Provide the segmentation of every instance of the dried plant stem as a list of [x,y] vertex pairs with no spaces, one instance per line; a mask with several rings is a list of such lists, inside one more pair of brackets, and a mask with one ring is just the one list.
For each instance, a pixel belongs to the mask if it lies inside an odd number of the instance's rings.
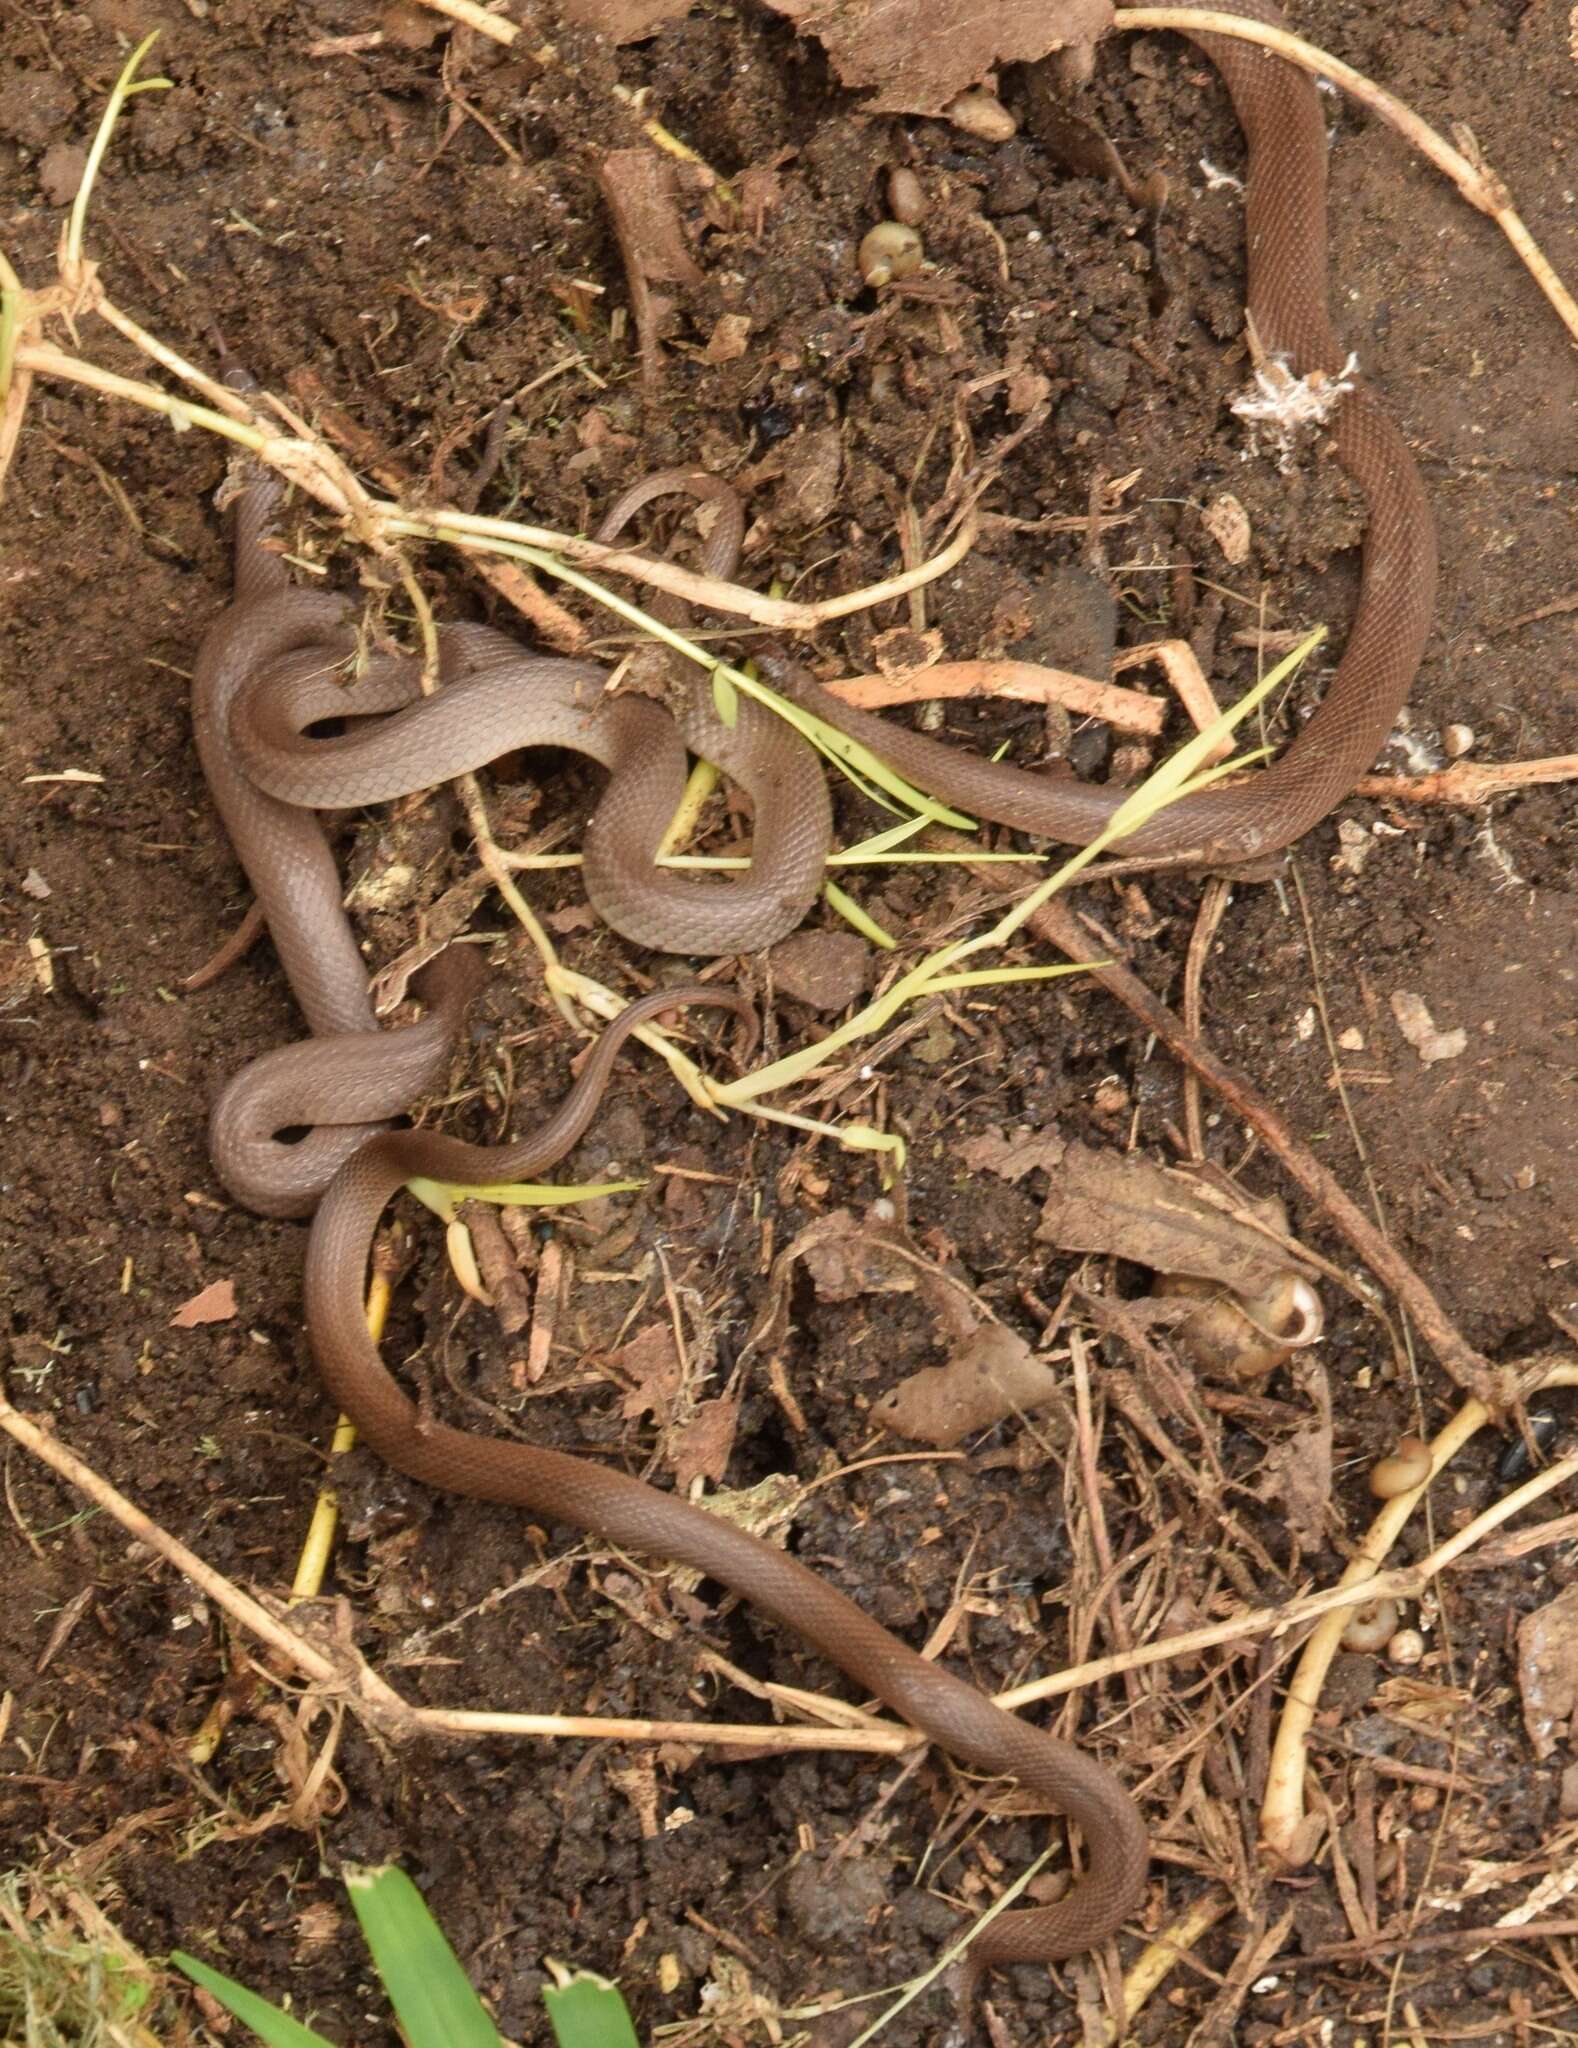
[[182,1574],[242,1626],[316,1686],[343,1699],[392,1739],[434,1733],[470,1739],[483,1732],[558,1739],[573,1737],[617,1741],[672,1741],[772,1753],[799,1750],[848,1750],[895,1755],[913,1748],[924,1739],[899,1726],[791,1728],[752,1724],[712,1724],[624,1718],[517,1714],[412,1707],[348,1646],[337,1645],[333,1654],[291,1627],[140,1510],[47,1430],[19,1412],[0,1390],[0,1428]]
[[1530,787],[1578,781],[1578,753],[1509,763],[1483,763],[1460,761],[1433,773],[1414,777],[1364,776],[1356,786],[1356,794],[1408,803],[1435,803],[1472,807],[1486,803],[1498,795]]
[[[1396,1582],[1434,1574],[1532,1501],[1578,1472],[1578,1456],[1552,1465],[1479,1516],[1410,1571],[1382,1574],[1383,1562],[1433,1479],[1493,1415],[1479,1400],[1469,1400],[1431,1442],[1429,1474],[1419,1487],[1385,1501],[1338,1584],[1341,1589],[1361,1589],[1365,1600],[1398,1596]],[[1313,1855],[1325,1822],[1307,1809],[1305,1795],[1308,1740],[1328,1670],[1349,1619],[1339,1610],[1322,1618],[1307,1642],[1291,1680],[1273,1748],[1261,1817],[1262,1842],[1284,1868],[1299,1868]],[[1528,1391],[1578,1384],[1578,1365],[1558,1361]]]
[[1237,1907],[1231,1893],[1206,1891],[1150,1941],[1122,1978],[1122,2013],[1102,2022],[1095,2038],[1102,2048],[1114,2048],[1127,2037],[1133,2021],[1170,1975],[1180,1960],[1217,1924]]
[[[1508,1519],[1578,1473],[1578,1455],[1553,1464],[1413,1565],[1331,1587],[1272,1607],[1245,1610],[1224,1620],[1056,1672],[995,1696],[997,1703],[1010,1711],[1109,1680],[1132,1670],[1196,1655],[1202,1650],[1261,1636],[1281,1636],[1290,1630],[1380,1598],[1416,1599],[1436,1576]],[[1578,1384],[1578,1361],[1539,1361],[1526,1390]],[[1469,1402],[1462,1414],[1479,1411],[1470,1433],[1496,1416],[1481,1403]],[[1436,1443],[1450,1439],[1444,1430]]]
[[[1168,30],[1216,34],[1256,44],[1337,85],[1389,124],[1454,183],[1465,200],[1497,223],[1574,339],[1578,341],[1578,307],[1514,209],[1506,184],[1486,164],[1450,145],[1404,103],[1347,64],[1284,29],[1240,15],[1195,8],[1141,7],[1117,9],[1112,23],[1117,30]],[[1460,130],[1459,137],[1473,151],[1472,137]]]
[[626,575],[639,584],[763,625],[799,632],[889,602],[950,572],[973,546],[977,525],[967,518],[944,548],[924,563],[869,586],[814,603],[776,598],[636,552],[593,542],[582,537],[444,508],[413,513],[401,504],[369,495],[349,469],[276,399],[271,403],[298,428],[286,436],[254,423],[244,406],[225,411],[123,376],[43,342],[25,342],[15,351],[17,371],[72,382],[161,414],[181,429],[198,425],[245,448],[336,515],[349,521],[361,540],[374,547],[405,537],[443,543],[465,552],[508,553],[512,547],[554,554],[567,562]]

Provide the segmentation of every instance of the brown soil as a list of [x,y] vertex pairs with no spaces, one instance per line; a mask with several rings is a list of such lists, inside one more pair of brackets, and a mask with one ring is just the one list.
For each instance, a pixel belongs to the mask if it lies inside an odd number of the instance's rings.
[[[1045,382],[1050,422],[1011,453],[986,506],[1023,522],[1084,513],[1096,482],[1137,473],[1103,542],[1122,641],[1188,629],[1223,691],[1254,675],[1237,629],[1348,618],[1363,507],[1331,462],[1247,463],[1223,402],[1242,378],[1240,207],[1197,166],[1237,167],[1241,141],[1213,73],[1171,38],[1134,38],[1104,50],[1093,97],[1132,164],[1174,181],[1160,252],[1115,189],[1060,172],[1030,132],[996,148],[931,121],[868,120],[778,16],[712,6],[619,53],[569,32],[551,70],[398,5],[23,0],[0,17],[3,241],[28,281],[48,279],[71,164],[129,42],[157,23],[171,91],[134,101],[97,195],[90,236],[117,301],[200,360],[224,346],[275,392],[304,367],[390,458],[447,494],[461,487],[494,405],[569,358],[522,397],[485,507],[584,531],[627,480],[675,461],[746,475],[759,532],[745,574],[841,589],[892,571],[905,489],[923,511],[946,487],[957,419],[989,451]],[[9,1391],[219,1571],[277,1590],[289,1583],[328,1423],[299,1330],[300,1227],[261,1222],[222,1201],[203,1147],[206,1105],[242,1060],[299,1028],[267,946],[198,996],[178,987],[241,918],[248,894],[207,802],[190,742],[184,677],[228,586],[218,443],[57,385],[35,394],[7,498],[2,1216]],[[1041,1850],[1043,1820],[969,1816],[967,1787],[937,1755],[903,1779],[890,1761],[494,1742],[386,1754],[349,1727],[336,1760],[345,1791],[309,1828],[246,1829],[281,1799],[279,1691],[256,1690],[201,1770],[188,1745],[242,1649],[194,1591],[18,1452],[7,1463],[3,1860],[82,1863],[145,1948],[193,1947],[345,2040],[387,2036],[336,1878],[344,1861],[399,1858],[422,1885],[509,2037],[538,2042],[545,1957],[618,1975],[643,2033],[695,2015],[721,1968],[773,2010],[899,1982]],[[1309,836],[1289,887],[1241,889],[1210,960],[1208,1030],[1385,1225],[1473,1342],[1503,1360],[1550,1341],[1578,1271],[1578,854],[1571,792],[1555,787],[1474,814],[1350,802],[1365,858],[1343,865],[1335,823]],[[1572,591],[1573,352],[1497,233],[1375,124],[1333,101],[1334,302],[1340,325],[1416,447],[1442,532],[1443,594],[1410,719],[1421,745],[1463,720],[1487,760],[1570,750],[1578,679],[1573,614],[1511,624]],[[876,1185],[858,1159],[685,1109],[659,1066],[631,1059],[571,1175],[639,1161],[698,1167],[561,1227],[579,1262],[548,1376],[522,1394],[523,1340],[456,1306],[428,1240],[388,1348],[423,1359],[461,1417],[668,1472],[666,1447],[609,1357],[678,1299],[714,1395],[764,1300],[766,1248]],[[710,1585],[696,1591],[488,1508],[419,1494],[372,1466],[356,1471],[336,1574],[365,1650],[420,1701],[681,1718],[771,1718],[705,1651],[757,1677],[835,1691],[836,1675]],[[1163,1843],[1145,1923],[1153,1929],[1222,1877],[1240,1901],[1137,2027],[1144,2040],[1184,2040],[1237,1961],[1257,1985],[1208,2039],[1357,2041],[1419,2017],[1417,2039],[1531,2040],[1573,2026],[1572,1967],[1547,1944],[1298,1968],[1301,1955],[1353,1933],[1330,1859],[1277,1884],[1252,1855],[1268,1698],[1251,1651],[1084,1700],[1072,1720],[1144,1794]],[[1443,1586],[1420,1672],[1347,1658],[1331,1699],[1319,1767],[1358,1866],[1379,1834],[1383,1928],[1483,1925],[1563,1855],[1562,1749],[1536,1763],[1518,1713],[1511,1623],[1572,1577],[1562,1546]],[[959,1004],[832,1105],[906,1131],[911,1229],[1027,1336],[1072,1269],[1033,1244],[1040,1176],[1011,1187],[960,1163],[969,1137],[1023,1123],[1175,1157],[1180,1078],[1106,999],[1068,983]],[[945,1462],[869,1466],[819,1489],[797,1511],[795,1548],[918,1644],[965,1593],[947,1654],[991,1689],[1109,1644],[1077,1476],[1066,1529],[1058,1464],[1015,1422]],[[1426,1356],[1411,1386],[1376,1323],[1331,1289],[1336,1487],[1314,1551],[1257,1492],[1268,1455],[1312,1418],[1297,1385],[1217,1419],[1235,1521],[1223,1531],[1115,1416],[1105,1420],[1106,1519],[1120,1557],[1172,1516],[1188,1534],[1144,1580],[1146,1622],[1329,1582],[1368,1515],[1364,1463],[1457,1398]],[[1468,122],[1559,269],[1578,277],[1578,74],[1555,0],[1389,7],[1311,0],[1300,27],[1447,125]],[[726,1483],[831,1472],[891,1449],[866,1412],[936,1341],[905,1302],[831,1302],[797,1287],[783,1401],[755,1356]],[[640,141],[616,80],[728,177],[777,164],[764,220],[707,216],[697,285],[672,286],[657,401],[643,404],[620,257],[593,175],[604,152]],[[947,652],[1100,662],[1103,604],[1069,600],[1085,536],[998,526],[925,603]],[[486,906],[501,938],[451,1122],[481,1138],[563,1087],[572,1050],[514,928]],[[349,875],[412,863],[419,899],[364,919],[372,959],[398,955],[433,897],[471,871],[462,818],[447,794],[346,829]],[[877,304],[851,263],[890,165],[905,161],[929,192],[927,289]],[[1091,897],[1155,988],[1175,996],[1198,888],[1172,879]],[[958,870],[893,870],[858,885],[889,930],[933,940],[984,900]],[[1077,2040],[1084,1970],[1019,1970],[989,1991],[1003,2042]],[[494,781],[500,832],[583,812],[590,776]],[[1414,991],[1468,1049],[1426,1067],[1391,1021],[1394,993]],[[656,965],[571,914],[566,956],[618,986]],[[949,706],[951,732],[1034,758],[1036,719]],[[1228,570],[1198,514],[1230,488],[1252,522],[1251,560]],[[820,638],[819,660],[869,667],[871,634],[908,621],[895,607]],[[1450,1520],[1507,1489],[1488,1438],[1440,1509]],[[176,1307],[217,1279],[235,1284],[234,1320],[173,1330]],[[1280,1182],[1225,1118],[1210,1146],[1257,1193]],[[887,2030],[894,2048],[950,2035],[940,1994]],[[1516,1882],[1441,1913],[1477,1862],[1517,1863]],[[479,587],[436,558],[424,571],[450,611],[481,611]],[[1345,1051],[1350,1125],[1312,1011],[1320,992]],[[713,2008],[720,2041],[768,2039],[747,2003]],[[743,354],[709,361],[708,340],[726,313],[751,317]],[[133,374],[138,360],[91,325],[83,346]],[[1398,1719],[1404,1685],[1430,1690],[1434,1721]],[[1349,1267],[1318,1215],[1295,1209],[1296,1228]],[[313,45],[382,26],[381,43],[343,55]],[[563,876],[536,891],[551,910],[580,902]],[[786,1045],[812,1018],[779,1002]],[[841,797],[846,839],[873,814]]]

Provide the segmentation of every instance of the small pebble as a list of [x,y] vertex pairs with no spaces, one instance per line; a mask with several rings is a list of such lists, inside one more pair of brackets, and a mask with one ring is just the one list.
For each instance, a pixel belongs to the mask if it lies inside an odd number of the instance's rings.
[[824,1013],[842,1011],[866,992],[872,951],[866,941],[851,931],[813,930],[796,933],[771,949],[768,958],[776,992]]
[[1388,1643],[1386,1653],[1390,1662],[1401,1667],[1411,1667],[1421,1662],[1426,1647],[1420,1631],[1407,1628],[1397,1630]]
[[926,194],[916,173],[907,167],[899,166],[890,170],[888,178],[888,198],[890,215],[895,222],[916,228],[924,218],[927,210]]
[[56,140],[46,149],[38,165],[37,176],[46,201],[50,204],[60,206],[68,205],[76,197],[86,165],[86,151],[79,145]]
[[1015,118],[996,96],[983,90],[960,93],[943,110],[944,117],[954,126],[985,141],[1005,142],[1016,133],[1018,124]]
[[1452,759],[1461,758],[1471,750],[1475,743],[1476,736],[1471,727],[1464,724],[1453,723],[1445,727],[1442,733],[1442,747],[1447,756]]

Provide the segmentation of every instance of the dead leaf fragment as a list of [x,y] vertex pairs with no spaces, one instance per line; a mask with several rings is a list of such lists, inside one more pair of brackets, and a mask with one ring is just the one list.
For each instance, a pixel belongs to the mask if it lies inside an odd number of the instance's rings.
[[1461,1027],[1445,1032],[1438,1030],[1422,997],[1416,993],[1399,991],[1392,994],[1390,1004],[1394,1017],[1403,1036],[1415,1049],[1422,1063],[1427,1065],[1463,1054],[1467,1044],[1467,1032]]
[[652,1324],[612,1354],[609,1363],[622,1375],[635,1382],[620,1404],[622,1417],[632,1420],[650,1412],[661,1429],[671,1418],[683,1384],[682,1368],[672,1330],[667,1324]]
[[722,1480],[730,1459],[740,1417],[740,1398],[737,1393],[725,1395],[698,1404],[692,1417],[675,1434],[668,1454],[679,1496],[688,1497],[696,1478],[704,1478],[715,1485]]
[[849,1300],[866,1293],[915,1292],[918,1277],[889,1246],[867,1232],[849,1210],[838,1210],[821,1219],[789,1249],[799,1252],[820,1298],[833,1301]]
[[1072,1144],[1066,1150],[1035,1236],[1066,1251],[1107,1253],[1162,1271],[1218,1281],[1248,1299],[1266,1294],[1293,1262],[1287,1251],[1213,1202],[1200,1184],[1146,1160]]
[[678,203],[684,182],[682,167],[673,159],[647,147],[613,151],[599,165],[599,178],[628,261],[634,261],[648,281],[699,285],[704,276],[686,241]]
[[1223,493],[1211,502],[1201,514],[1201,524],[1220,549],[1228,565],[1240,566],[1248,557],[1251,539],[1250,521],[1241,502],[1230,493]]
[[1518,1628],[1518,1676],[1526,1728],[1536,1758],[1544,1760],[1573,1735],[1574,1716],[1578,1711],[1578,1586],[1569,1586],[1545,1605],[1523,1619]]
[[[872,1412],[876,1421],[896,1434],[941,1448],[950,1448],[1012,1414],[1064,1403],[1058,1375],[1045,1361],[1036,1358],[1022,1338],[1002,1325],[988,1324],[972,1333],[956,1346],[947,1364],[914,1372],[874,1404]],[[1066,1442],[1072,1426],[1065,1412],[1057,1439]]]
[[1010,1134],[994,1128],[964,1143],[960,1148],[962,1163],[976,1171],[987,1171],[1015,1184],[1037,1168],[1052,1172],[1060,1166],[1067,1149],[1066,1141],[1050,1130],[1018,1126]]
[[702,354],[702,360],[711,365],[718,365],[741,358],[746,351],[751,324],[750,315],[738,313],[725,313],[718,318]]
[[818,929],[798,932],[774,946],[768,956],[775,992],[823,1013],[839,1013],[863,994],[870,978],[872,954],[869,944],[855,932]]
[[774,523],[799,531],[819,527],[836,509],[843,458],[842,429],[835,424],[799,429],[782,448],[784,482],[774,509]]
[[664,317],[672,311],[671,301],[654,296],[653,284],[698,285],[704,276],[686,241],[679,200],[688,183],[693,189],[698,180],[688,167],[650,148],[611,151],[598,165],[597,176],[623,258],[632,316],[636,327],[645,385],[653,390],[658,376],[658,336]]
[[1300,1429],[1271,1448],[1254,1492],[1263,1502],[1282,1505],[1291,1531],[1304,1550],[1316,1550],[1323,1542],[1326,1511],[1332,1488],[1333,1430],[1328,1378],[1322,1366],[1308,1358],[1298,1367],[1304,1391],[1312,1396],[1319,1416],[1313,1425]]
[[230,1320],[237,1314],[237,1307],[233,1280],[226,1278],[214,1282],[181,1305],[170,1318],[170,1327],[189,1328]]
[[1093,43],[1109,29],[1113,12],[1108,0],[1008,0],[986,7],[977,0],[840,0],[770,0],[802,32],[821,40],[841,81],[850,88],[878,87],[865,111],[934,114],[1001,65],[1036,62],[1058,48]]

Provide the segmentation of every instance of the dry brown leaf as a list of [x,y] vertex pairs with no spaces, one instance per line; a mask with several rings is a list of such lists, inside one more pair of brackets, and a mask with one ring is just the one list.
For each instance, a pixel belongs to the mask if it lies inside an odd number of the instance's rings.
[[963,90],[980,82],[1000,64],[1032,63],[1061,47],[1092,44],[1111,27],[1112,9],[1109,0],[787,0],[769,0],[801,32],[821,40],[841,81],[850,88],[877,87],[865,111],[935,114]]
[[[873,1405],[873,1418],[894,1433],[941,1448],[950,1448],[1012,1414],[1064,1403],[1058,1376],[1014,1331],[989,1323],[959,1343],[945,1366],[923,1369],[909,1376]],[[1065,1409],[1052,1433],[1059,1442],[1067,1441],[1072,1428]]]
[[1316,1550],[1325,1539],[1326,1512],[1332,1491],[1333,1429],[1329,1379],[1324,1367],[1309,1354],[1301,1354],[1292,1365],[1299,1388],[1316,1409],[1316,1421],[1271,1448],[1255,1492],[1263,1502],[1282,1505],[1291,1531],[1303,1550]]
[[622,1402],[621,1413],[628,1420],[650,1412],[661,1429],[671,1418],[683,1384],[682,1368],[671,1327],[655,1323],[639,1333],[611,1356],[610,1365],[635,1383]]
[[651,392],[658,377],[658,336],[664,319],[673,309],[671,300],[654,295],[653,284],[698,285],[704,276],[687,243],[679,201],[684,188],[698,189],[700,173],[653,149],[637,148],[610,152],[597,166],[597,178],[615,230],[624,264],[631,312],[637,332],[644,383]]
[[746,352],[752,317],[742,313],[725,313],[718,318],[702,354],[702,360],[708,364],[719,365],[738,359]]
[[832,1211],[799,1240],[800,1255],[820,1297],[838,1302],[869,1293],[915,1291],[916,1279],[913,1270],[887,1246],[870,1236],[849,1210]]
[[863,994],[871,978],[872,950],[868,942],[855,932],[815,929],[797,931],[771,948],[768,957],[774,991],[820,1012],[835,1013],[846,1008]]
[[170,1327],[189,1328],[230,1320],[237,1314],[237,1306],[233,1281],[227,1278],[213,1283],[182,1304],[170,1318]]
[[1568,1586],[1552,1600],[1522,1620],[1518,1628],[1518,1675],[1526,1727],[1536,1758],[1543,1760],[1572,1738],[1574,1718],[1578,1711],[1578,1586]]
[[1066,1251],[1104,1253],[1131,1260],[1159,1271],[1217,1281],[1249,1299],[1265,1294],[1294,1262],[1282,1248],[1211,1202],[1204,1190],[1184,1176],[1137,1157],[1118,1155],[1071,1143],[1064,1154],[1036,1238]]
[[843,459],[842,429],[837,423],[800,429],[783,446],[783,485],[774,508],[774,525],[800,531],[821,526],[836,510]]
[[1265,1503],[1281,1506],[1303,1549],[1317,1549],[1322,1539],[1324,1512],[1330,1495],[1332,1440],[1331,1429],[1317,1426],[1299,1431],[1270,1450],[1255,1493]]
[[612,151],[599,164],[599,178],[626,256],[649,281],[693,285],[701,283],[704,276],[687,243],[678,199],[685,181],[685,166],[649,147]]
[[1019,1126],[1006,1135],[1001,1128],[990,1129],[960,1146],[960,1157],[965,1165],[976,1171],[988,1171],[1015,1184],[1037,1168],[1051,1172],[1060,1166],[1067,1148],[1065,1140],[1051,1130]]
[[674,1433],[668,1456],[675,1478],[677,1493],[688,1498],[694,1479],[701,1477],[716,1485],[724,1477],[731,1454],[740,1416],[740,1398],[737,1392],[699,1403],[689,1421]]

